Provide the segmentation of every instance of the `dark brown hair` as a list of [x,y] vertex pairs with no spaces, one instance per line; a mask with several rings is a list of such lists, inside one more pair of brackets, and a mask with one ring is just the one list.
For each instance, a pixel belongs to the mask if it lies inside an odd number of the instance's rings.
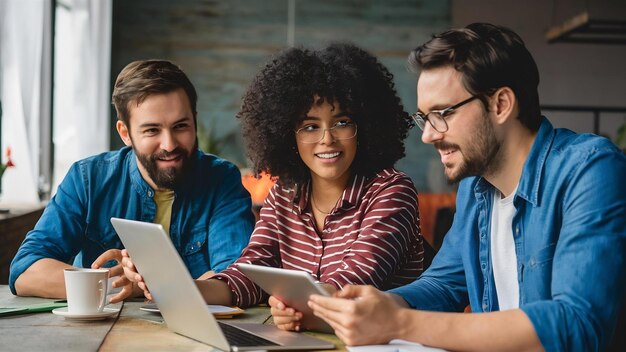
[[522,124],[533,131],[539,130],[541,116],[538,93],[539,75],[537,66],[532,56],[525,46],[521,38],[514,32],[507,28],[485,23],[473,23],[464,28],[458,29],[452,29],[435,36],[429,41],[415,49],[409,56],[409,64],[411,68],[417,71],[449,66],[461,73],[464,87],[473,95],[477,95],[486,107],[487,103],[486,97],[492,94],[501,87],[508,87],[512,89],[517,98],[520,112],[518,117]]
[[169,61],[161,60],[142,60],[131,62],[121,71],[116,80],[112,96],[112,102],[117,112],[118,119],[122,121],[130,129],[129,118],[129,103],[141,104],[149,95],[168,93],[181,88],[185,91],[190,103],[192,111],[194,115],[194,123],[197,127],[196,116],[197,94],[193,85],[183,71],[177,66]]

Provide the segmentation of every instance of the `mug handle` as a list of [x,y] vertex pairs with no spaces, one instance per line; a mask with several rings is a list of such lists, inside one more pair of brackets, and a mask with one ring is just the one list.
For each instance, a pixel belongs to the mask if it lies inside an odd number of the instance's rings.
[[100,304],[98,308],[98,311],[103,311],[104,307],[106,304],[106,297],[108,285],[108,277],[107,279],[99,280],[99,283],[98,281],[100,287],[99,292],[100,290]]

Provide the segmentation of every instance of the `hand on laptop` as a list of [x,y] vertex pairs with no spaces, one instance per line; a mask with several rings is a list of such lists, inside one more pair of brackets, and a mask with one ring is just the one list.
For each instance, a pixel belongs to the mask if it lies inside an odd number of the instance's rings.
[[294,308],[288,307],[281,301],[274,296],[270,296],[268,303],[271,308],[271,313],[273,317],[274,322],[277,327],[283,330],[290,331],[300,331],[300,321],[304,315],[302,313],[295,310]]

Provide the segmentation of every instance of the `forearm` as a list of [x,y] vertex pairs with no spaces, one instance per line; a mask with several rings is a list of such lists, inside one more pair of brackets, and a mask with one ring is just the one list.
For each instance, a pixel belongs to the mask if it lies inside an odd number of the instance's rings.
[[72,266],[57,260],[48,258],[44,258],[35,262],[18,277],[15,283],[15,287],[16,291],[19,296],[33,296],[49,298],[66,298],[64,278],[64,273],[63,269],[72,267]]
[[423,311],[407,309],[400,309],[396,315],[398,338],[421,343],[427,345],[451,350],[474,351],[496,350],[503,351],[535,351],[543,349],[532,324],[526,315],[520,310],[514,310],[498,312],[477,314],[453,313],[446,313]]
[[409,304],[407,302],[402,296],[395,294],[387,292],[385,294],[389,295],[395,302],[397,304],[402,308],[410,308]]
[[207,304],[224,305],[229,306],[233,305],[233,295],[227,283],[223,281],[216,279],[209,279],[207,280],[196,280],[196,283],[200,292],[204,299]]

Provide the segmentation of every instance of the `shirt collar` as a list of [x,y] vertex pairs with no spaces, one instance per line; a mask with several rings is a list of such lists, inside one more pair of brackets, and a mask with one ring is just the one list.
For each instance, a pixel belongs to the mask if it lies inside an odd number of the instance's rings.
[[554,138],[555,132],[554,128],[547,118],[542,117],[542,121],[534,142],[523,168],[518,188],[517,195],[535,206],[540,205],[539,193],[543,172]]
[[[130,171],[130,176],[132,184],[136,188],[138,193],[143,196],[143,195],[150,194],[149,192],[154,192],[148,184],[143,178],[137,164],[137,158],[135,153],[132,149],[126,156],[126,162]],[[123,147],[126,148],[132,148],[130,147]]]
[[[375,177],[368,179],[367,177],[360,175],[353,175],[350,179],[347,186],[344,190],[335,210],[347,210],[357,205],[359,199],[361,199],[365,192],[369,183],[374,181]],[[307,208],[311,191],[310,179],[302,188],[299,188],[299,192],[293,191],[292,202],[294,205],[294,210],[301,215]]]

